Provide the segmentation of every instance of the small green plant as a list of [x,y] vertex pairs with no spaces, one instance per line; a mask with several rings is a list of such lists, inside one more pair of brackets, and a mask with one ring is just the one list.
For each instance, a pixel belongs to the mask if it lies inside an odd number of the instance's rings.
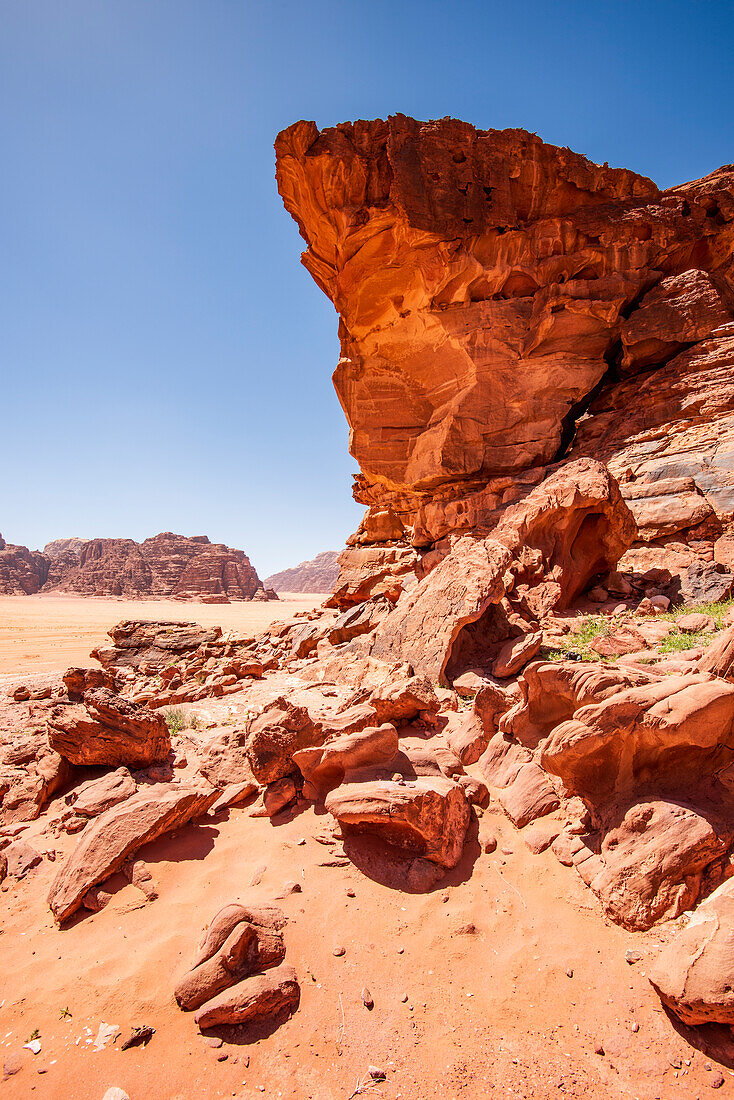
[[30,1042],[39,1038],[40,1036],[40,1030],[35,1028],[26,1042]]
[[68,1019],[72,1018],[72,1014],[67,1005],[67,1007],[61,1009],[59,1019]]
[[202,728],[202,723],[200,718],[196,715],[190,715],[188,719],[188,727],[194,730],[198,730]]
[[182,731],[187,726],[187,717],[181,708],[170,708],[164,712],[164,717],[170,733],[174,735]]
[[542,654],[544,659],[554,661],[565,660],[569,652],[578,653],[582,660],[597,661],[601,659],[599,654],[589,648],[592,642],[601,635],[608,634],[618,625],[616,618],[609,618],[599,615],[595,615],[588,618],[580,624],[576,630],[560,638],[553,648],[543,649]]

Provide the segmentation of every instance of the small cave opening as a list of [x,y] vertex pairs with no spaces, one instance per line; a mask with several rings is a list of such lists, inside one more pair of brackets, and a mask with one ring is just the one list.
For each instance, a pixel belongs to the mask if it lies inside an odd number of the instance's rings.
[[502,604],[491,604],[478,619],[465,625],[458,633],[451,646],[450,652],[444,668],[444,674],[449,683],[469,669],[481,669],[490,670],[500,645],[518,631],[509,623],[505,609]]

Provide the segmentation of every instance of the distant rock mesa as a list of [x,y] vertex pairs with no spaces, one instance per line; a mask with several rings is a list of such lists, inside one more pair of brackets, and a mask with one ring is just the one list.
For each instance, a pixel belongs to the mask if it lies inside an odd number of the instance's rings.
[[59,539],[46,545],[43,553],[31,551],[24,547],[8,546],[0,539],[0,594],[32,594],[42,590],[75,593],[86,596],[115,596],[129,598],[195,598],[217,602],[278,599],[274,592],[265,589],[244,551],[213,543],[205,536],[188,537],[166,532],[139,543],[129,539]]

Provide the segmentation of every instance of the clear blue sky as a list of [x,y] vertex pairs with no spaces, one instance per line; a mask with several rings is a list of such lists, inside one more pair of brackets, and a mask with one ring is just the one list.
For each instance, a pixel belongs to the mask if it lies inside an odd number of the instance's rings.
[[352,500],[346,425],[329,379],[338,357],[336,314],[299,263],[301,238],[276,194],[272,142],[278,130],[303,117],[324,126],[401,111],[422,119],[453,115],[483,127],[522,126],[602,162],[634,168],[666,186],[705,174],[734,158],[734,3],[711,0],[580,0],[576,2],[321,0],[290,2],[222,0],[0,0],[1,238],[0,285],[0,528],[7,540],[36,547],[64,535],[146,537],[163,529],[202,534],[245,549],[262,575],[342,544],[363,511]]

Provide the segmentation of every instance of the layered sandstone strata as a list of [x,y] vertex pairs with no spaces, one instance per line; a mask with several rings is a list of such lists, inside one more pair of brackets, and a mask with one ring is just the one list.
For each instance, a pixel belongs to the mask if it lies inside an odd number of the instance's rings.
[[7,595],[33,594],[39,591],[48,577],[49,563],[43,554],[30,550],[24,546],[7,544],[0,534],[0,594]]
[[166,531],[139,544],[132,539],[60,539],[48,544],[42,554],[20,546],[7,546],[0,537],[0,594],[19,594],[53,590],[91,596],[122,596],[128,598],[202,598],[213,602],[278,599],[271,589],[266,590],[244,551],[213,543],[205,536],[186,537]]
[[521,130],[483,131],[451,118],[425,124],[398,114],[384,121],[346,123],[320,132],[313,122],[298,122],[276,138],[278,188],[308,245],[302,262],[339,311],[341,355],[333,380],[350,425],[350,450],[361,466],[354,497],[370,507],[353,541],[361,545],[406,543],[420,550],[451,533],[493,528],[500,510],[543,477],[541,468],[566,457],[584,415],[573,453],[603,458],[619,479],[646,541],[689,533],[714,541],[734,514],[734,249],[734,168],[726,166],[702,180],[661,192],[649,178],[600,165]]

